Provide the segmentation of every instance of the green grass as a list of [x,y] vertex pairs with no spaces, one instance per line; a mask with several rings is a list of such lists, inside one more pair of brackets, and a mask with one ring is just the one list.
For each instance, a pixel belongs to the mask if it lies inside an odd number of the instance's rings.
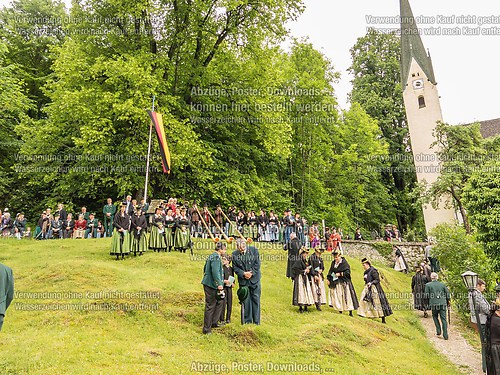
[[[264,373],[305,374],[322,372],[337,374],[459,374],[458,369],[437,353],[428,341],[415,313],[407,308],[407,297],[389,299],[395,312],[384,325],[380,321],[337,313],[325,305],[322,312],[314,311],[298,315],[297,308],[292,306],[292,282],[285,278],[286,254],[281,248],[272,249],[264,245],[258,245],[262,257],[262,324],[258,326],[238,324],[240,309],[235,295],[232,323],[207,336],[201,334],[204,304],[203,288],[200,284],[204,262],[181,253],[148,253],[143,256],[116,262],[109,254],[110,240],[17,241],[8,239],[0,241],[0,261],[14,269],[16,292],[43,292],[62,293],[49,299],[19,295],[8,310],[0,340],[0,374],[193,374],[205,364],[208,373],[225,372],[254,374],[260,365]],[[378,266],[384,277],[383,284],[386,293],[409,293],[410,277]],[[358,259],[350,259],[355,287],[359,298],[363,284],[361,266]],[[87,310],[23,311],[20,306],[26,305],[56,307],[87,306]],[[95,294],[102,291],[151,292],[148,299],[135,296],[104,297]],[[144,304],[141,310],[116,309],[104,311],[88,310],[106,303],[114,308],[120,304]],[[207,250],[195,249],[195,255],[209,255],[211,244],[205,243]],[[268,362],[276,366],[269,372]],[[331,259],[326,257],[327,268]],[[279,365],[293,366],[282,369]]]

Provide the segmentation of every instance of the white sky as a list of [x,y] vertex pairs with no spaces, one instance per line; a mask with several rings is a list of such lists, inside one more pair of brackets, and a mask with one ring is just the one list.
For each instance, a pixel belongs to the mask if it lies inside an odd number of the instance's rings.
[[[443,0],[409,0],[415,17],[424,16],[437,18],[434,24],[418,24],[422,28],[436,27],[449,28],[459,27],[463,35],[463,26],[477,27],[477,23],[469,25],[458,24],[456,19],[450,24],[438,23],[437,16],[454,16],[469,15],[478,17],[485,16],[498,16],[491,24],[483,25],[480,31],[493,27],[497,27],[498,35],[490,36],[468,36],[422,35],[424,46],[430,50],[439,91],[444,120],[450,124],[467,123],[477,120],[486,120],[500,117],[500,107],[497,92],[500,86],[500,75],[498,71],[500,52],[500,2],[496,0],[469,1]],[[367,16],[399,16],[399,0],[359,0],[353,1],[319,0],[304,0],[306,10],[299,20],[289,25],[293,35],[297,37],[308,36],[310,41],[331,60],[336,70],[341,73],[341,79],[335,86],[339,104],[343,108],[347,108],[347,94],[350,90],[350,77],[346,71],[351,63],[349,50],[355,43],[357,38],[365,35],[368,25]],[[378,24],[370,25],[377,28],[397,28],[397,24]],[[8,4],[9,0],[0,0],[0,5]]]
[[[488,120],[500,117],[500,109],[498,91],[500,87],[499,61],[500,53],[500,2],[496,0],[469,1],[459,0],[409,0],[414,16],[432,16],[436,18],[435,24],[417,25],[422,28],[436,27],[449,28],[459,27],[462,32],[465,25],[475,29],[477,24],[467,25],[457,23],[459,16],[464,15],[479,16],[498,16],[492,24],[484,25],[483,29],[497,27],[497,36],[452,36],[422,35],[423,43],[430,52],[440,95],[444,121],[451,124],[468,123],[477,120]],[[298,37],[307,36],[316,48],[321,50],[332,62],[336,70],[341,73],[341,80],[335,87],[339,103],[342,108],[347,108],[347,93],[351,90],[350,82],[352,78],[346,71],[351,62],[349,50],[355,43],[358,37],[365,35],[368,24],[365,16],[399,16],[399,0],[359,0],[353,1],[317,0],[304,0],[306,10],[298,21],[289,25],[293,35]],[[439,15],[448,16],[456,16],[454,23],[448,25],[436,22]],[[399,27],[395,24],[373,24],[375,28]]]

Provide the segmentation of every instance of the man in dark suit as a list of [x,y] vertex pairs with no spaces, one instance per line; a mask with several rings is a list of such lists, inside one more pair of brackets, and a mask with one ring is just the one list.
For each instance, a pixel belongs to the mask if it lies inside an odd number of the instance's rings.
[[14,281],[12,269],[0,263],[0,330],[1,330],[3,323],[6,311],[13,299],[14,295]]
[[[436,334],[439,336],[442,332],[444,340],[448,340],[447,321],[447,308],[450,304],[450,293],[447,287],[442,282],[438,281],[438,274],[432,271],[431,276],[431,281],[425,285],[425,296],[428,298],[430,307],[432,312],[432,316],[436,327]],[[441,325],[439,321],[438,316],[441,318]]]
[[249,323],[260,324],[260,305],[261,285],[260,281],[261,277],[260,266],[260,259],[258,249],[252,246],[247,247],[245,240],[240,238],[236,242],[237,250],[233,252],[232,256],[233,264],[233,271],[237,274],[239,287],[247,286],[249,289],[249,296],[243,301],[244,315],[243,320],[245,324]]
[[126,199],[124,202],[126,204],[126,208],[125,212],[130,216],[132,216],[133,215],[135,210],[134,206],[132,202],[132,196],[127,194]]
[[226,251],[226,246],[219,241],[216,246],[216,250],[207,259],[204,268],[204,275],[201,282],[204,286],[205,300],[204,323],[202,334],[211,334],[211,329],[224,325],[218,323],[223,307],[222,300],[224,297],[223,291],[224,285],[224,277],[221,257]]

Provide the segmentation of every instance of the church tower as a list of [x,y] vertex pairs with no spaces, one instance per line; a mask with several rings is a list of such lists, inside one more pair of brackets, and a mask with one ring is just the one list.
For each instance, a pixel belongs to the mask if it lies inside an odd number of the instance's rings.
[[[401,22],[401,68],[403,96],[418,183],[425,181],[430,185],[436,181],[440,173],[440,163],[436,154],[437,149],[430,146],[435,140],[433,133],[437,122],[442,120],[442,115],[436,83],[430,55],[426,52],[408,0],[400,0]],[[445,209],[442,201],[437,209],[433,209],[430,204],[423,206],[424,219],[427,232],[440,223],[453,223],[455,219],[454,209]]]

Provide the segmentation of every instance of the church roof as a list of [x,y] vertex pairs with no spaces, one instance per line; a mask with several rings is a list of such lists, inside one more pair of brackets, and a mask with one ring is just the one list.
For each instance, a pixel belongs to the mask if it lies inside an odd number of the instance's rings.
[[494,119],[485,121],[480,121],[480,129],[481,135],[485,138],[493,137],[499,135],[500,135],[500,118],[496,118],[498,119]]
[[430,56],[426,51],[420,36],[420,32],[417,26],[408,0],[400,0],[401,26],[401,72],[403,88],[408,79],[409,71],[412,59],[413,56],[431,83],[436,84],[432,63]]

